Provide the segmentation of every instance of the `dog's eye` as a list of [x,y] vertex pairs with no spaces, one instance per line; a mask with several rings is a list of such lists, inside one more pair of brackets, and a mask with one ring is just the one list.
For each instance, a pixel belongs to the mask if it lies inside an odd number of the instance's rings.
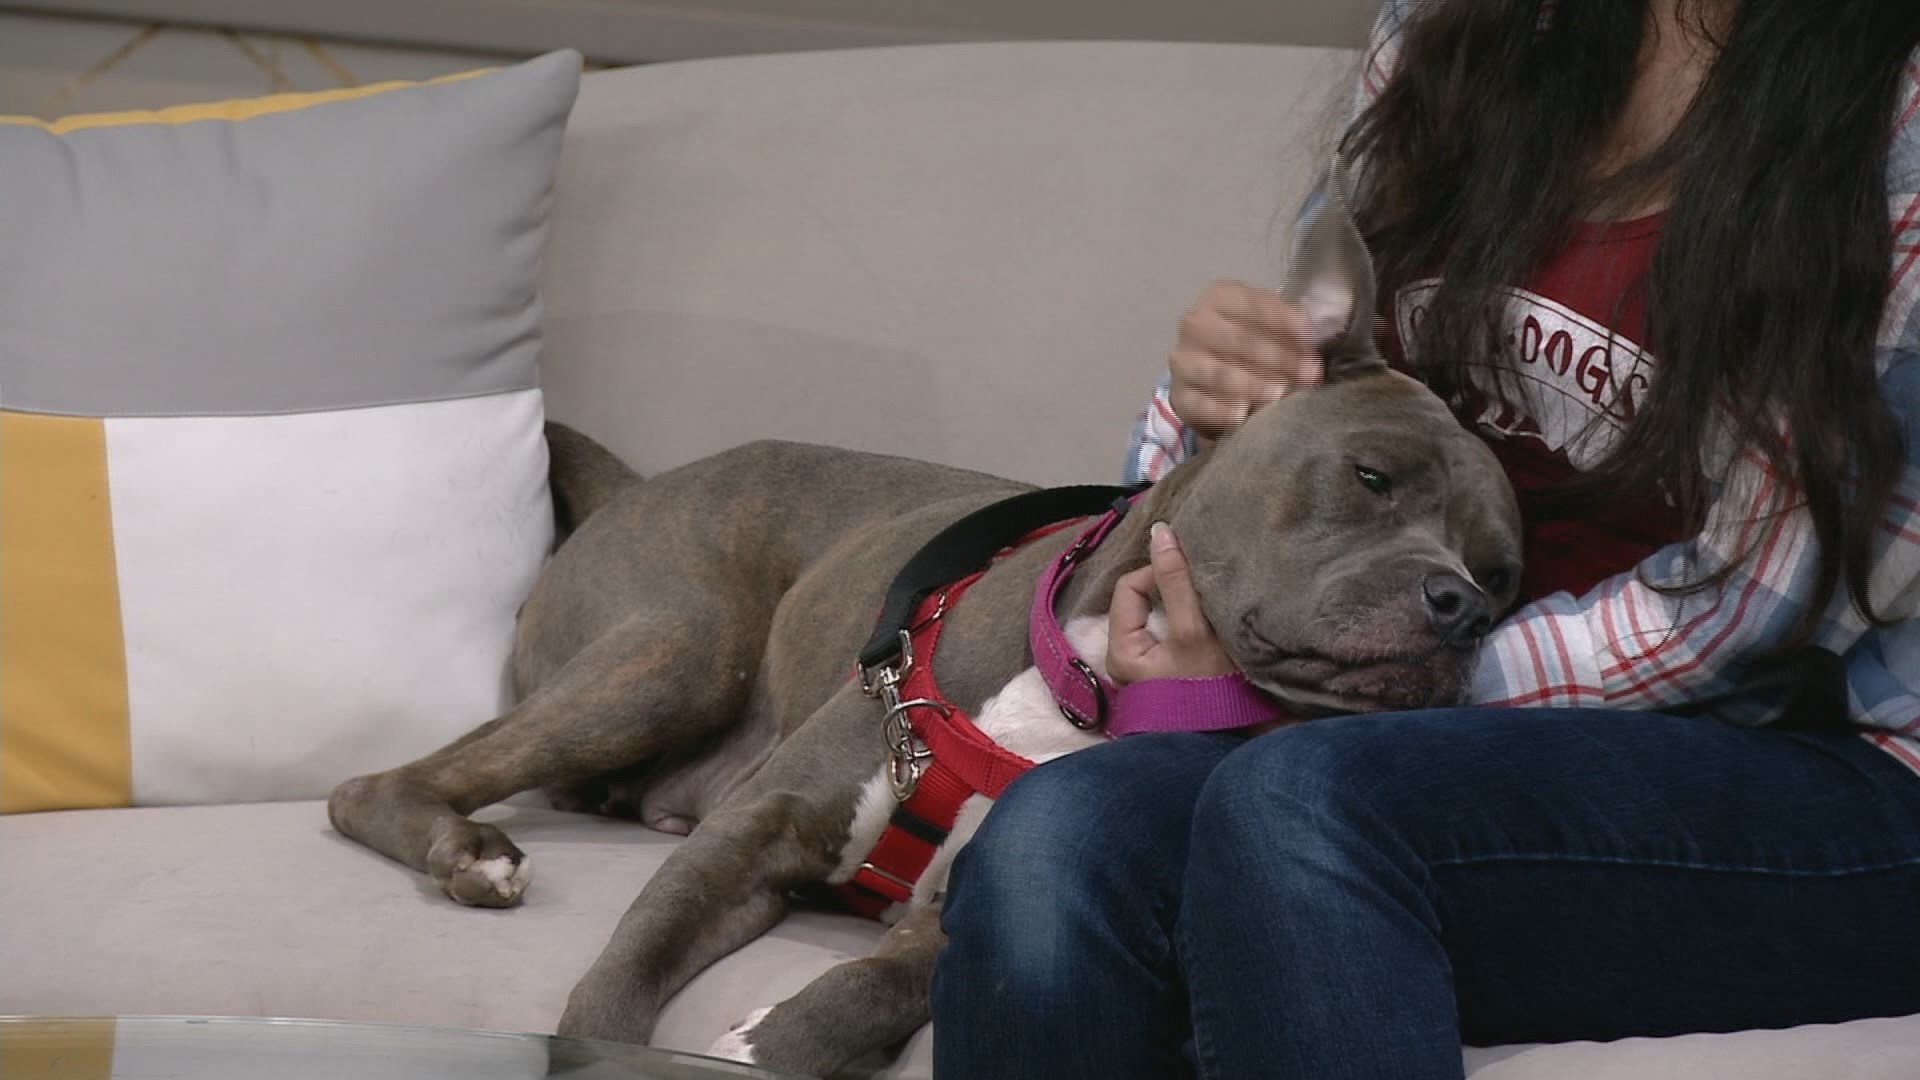
[[1355,472],[1360,482],[1371,492],[1376,495],[1383,496],[1390,495],[1392,488],[1392,480],[1388,475],[1379,471],[1361,466],[1355,466]]

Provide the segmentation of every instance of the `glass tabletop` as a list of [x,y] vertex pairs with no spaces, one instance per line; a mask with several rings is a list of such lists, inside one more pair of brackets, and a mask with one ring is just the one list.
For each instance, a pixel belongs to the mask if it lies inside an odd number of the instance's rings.
[[629,1045],[537,1035],[305,1020],[181,1017],[62,1018],[47,1017],[0,1017],[0,1078],[7,1080],[446,1080],[518,1080],[563,1076],[573,1080],[789,1080],[776,1074],[729,1061]]

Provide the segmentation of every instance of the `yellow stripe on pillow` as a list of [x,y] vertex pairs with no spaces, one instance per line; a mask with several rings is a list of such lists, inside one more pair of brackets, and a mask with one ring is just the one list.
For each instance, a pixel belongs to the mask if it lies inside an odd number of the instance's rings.
[[26,116],[0,115],[0,123],[37,127],[56,135],[94,128],[148,124],[175,125],[209,120],[236,121],[294,111],[318,105],[361,98],[396,89],[453,82],[488,73],[497,69],[485,68],[419,81],[398,80],[322,91],[284,93],[218,102],[182,105],[153,110],[133,110],[68,116],[51,121]]
[[0,813],[130,804],[132,791],[127,676],[108,486],[105,428],[102,420],[0,412],[0,596],[6,604],[0,627]]
[[49,1021],[19,1026],[0,1025],[0,1078],[31,1080],[53,1077],[62,1080],[108,1080],[112,1077],[117,1037],[117,1022],[111,1018]]

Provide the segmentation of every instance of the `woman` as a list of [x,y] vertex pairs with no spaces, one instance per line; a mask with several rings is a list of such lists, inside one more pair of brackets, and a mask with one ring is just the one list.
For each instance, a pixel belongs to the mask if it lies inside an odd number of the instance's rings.
[[[1487,640],[1469,708],[1300,723],[1261,736],[1133,736],[1038,767],[1011,787],[954,866],[935,990],[936,1074],[944,1080],[1094,1077],[1461,1077],[1461,1045],[1722,1031],[1920,1012],[1920,741],[1920,484],[1920,3],[1893,0],[1395,0],[1378,20],[1346,153],[1357,162],[1355,209],[1378,263],[1387,351],[1441,393],[1498,452],[1523,499],[1530,601]],[[1280,393],[1312,393],[1317,367],[1300,312],[1269,291],[1224,283],[1185,317],[1168,376],[1134,436],[1133,473],[1152,479]],[[1811,724],[1770,722],[1763,694],[1707,720],[1662,712],[1739,688],[1811,644],[1841,657],[1848,703]],[[1162,642],[1116,624],[1110,666],[1122,680],[1209,671],[1222,655],[1210,636]],[[1163,595],[1187,595],[1177,542],[1164,543],[1150,572]]]

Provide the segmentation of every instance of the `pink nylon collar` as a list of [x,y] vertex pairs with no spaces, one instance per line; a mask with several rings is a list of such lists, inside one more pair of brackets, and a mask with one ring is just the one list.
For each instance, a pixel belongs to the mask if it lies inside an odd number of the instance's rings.
[[1123,515],[1117,507],[1088,528],[1041,576],[1036,584],[1029,629],[1031,652],[1062,713],[1076,726],[1086,729],[1104,728],[1113,737],[1145,732],[1196,732],[1234,730],[1280,719],[1285,713],[1276,701],[1251,685],[1240,672],[1209,678],[1170,678],[1143,680],[1117,689],[1077,656],[1068,641],[1055,613],[1059,596],[1077,565],[1110,534]]

